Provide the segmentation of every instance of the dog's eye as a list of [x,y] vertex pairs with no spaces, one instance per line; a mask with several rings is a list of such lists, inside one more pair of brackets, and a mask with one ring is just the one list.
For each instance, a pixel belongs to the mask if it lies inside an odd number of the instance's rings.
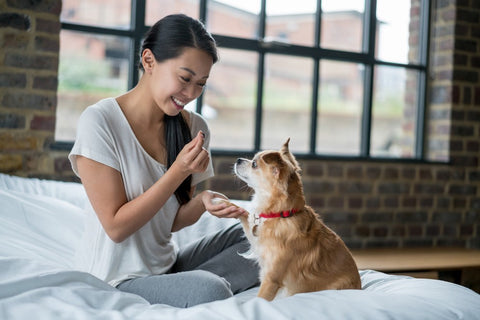
[[254,161],[252,161],[252,168],[255,168],[253,169],[257,168],[257,163],[254,159]]

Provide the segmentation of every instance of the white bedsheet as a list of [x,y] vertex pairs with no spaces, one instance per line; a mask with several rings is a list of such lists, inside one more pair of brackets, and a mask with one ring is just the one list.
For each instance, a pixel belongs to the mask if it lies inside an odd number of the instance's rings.
[[[86,200],[85,194],[79,184],[20,178],[0,174],[0,319],[184,319],[208,320],[217,319],[353,319],[357,320],[396,319],[480,319],[480,295],[464,287],[438,280],[423,280],[400,276],[392,276],[370,270],[361,271],[363,290],[324,291],[297,295],[269,302],[256,297],[257,287],[229,299],[205,304],[186,309],[179,309],[163,305],[151,305],[139,296],[118,291],[92,275],[72,270],[72,253],[82,231],[83,208]],[[237,221],[230,219],[217,219],[205,214],[197,224],[175,235],[175,239],[182,245],[205,233]],[[247,201],[237,203],[248,206]]]

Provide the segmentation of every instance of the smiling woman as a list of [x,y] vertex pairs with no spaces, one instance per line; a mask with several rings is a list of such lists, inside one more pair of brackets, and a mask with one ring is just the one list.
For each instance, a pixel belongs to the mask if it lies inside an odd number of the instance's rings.
[[[144,73],[137,87],[147,85],[154,101],[160,107],[164,107],[162,111],[169,116],[177,116],[179,111],[188,103],[199,97],[202,92],[208,78],[213,62],[212,55],[201,49],[195,48],[187,47],[179,51],[179,58],[162,60],[157,60],[157,56],[151,49],[147,48],[143,50],[142,59],[142,66]],[[173,103],[174,108],[168,108]],[[161,101],[157,99],[165,99],[165,101]]]
[[[248,245],[240,227],[234,227],[220,232],[180,252],[172,241],[172,233],[197,222],[206,210],[218,218],[233,218],[247,213],[239,207],[211,203],[214,197],[226,198],[221,194],[206,189],[195,195],[195,185],[213,176],[213,168],[209,152],[210,132],[206,122],[199,114],[183,109],[187,103],[199,97],[217,59],[215,42],[199,21],[182,14],[175,14],[159,20],[148,32],[142,46],[139,67],[143,72],[139,82],[132,90],[115,98],[104,99],[85,109],[79,120],[76,140],[69,157],[75,173],[80,177],[91,205],[84,234],[76,256],[76,268],[94,275],[123,291],[138,294],[152,303],[170,304],[182,307],[229,297],[256,284],[257,266],[241,257],[236,252],[246,251]],[[235,261],[233,269],[224,265]]]

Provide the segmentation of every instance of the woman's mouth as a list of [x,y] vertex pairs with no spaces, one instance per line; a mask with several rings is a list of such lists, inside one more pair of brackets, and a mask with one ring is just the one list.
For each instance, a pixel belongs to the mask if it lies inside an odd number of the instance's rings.
[[182,110],[186,104],[186,102],[184,102],[174,97],[171,97],[171,98],[175,105],[177,109]]

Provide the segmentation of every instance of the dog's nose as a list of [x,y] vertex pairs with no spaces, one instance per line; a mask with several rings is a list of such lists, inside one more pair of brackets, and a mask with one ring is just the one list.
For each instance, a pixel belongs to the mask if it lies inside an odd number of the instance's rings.
[[236,161],[236,163],[237,165],[241,163],[242,161],[241,157],[240,159],[239,157]]

